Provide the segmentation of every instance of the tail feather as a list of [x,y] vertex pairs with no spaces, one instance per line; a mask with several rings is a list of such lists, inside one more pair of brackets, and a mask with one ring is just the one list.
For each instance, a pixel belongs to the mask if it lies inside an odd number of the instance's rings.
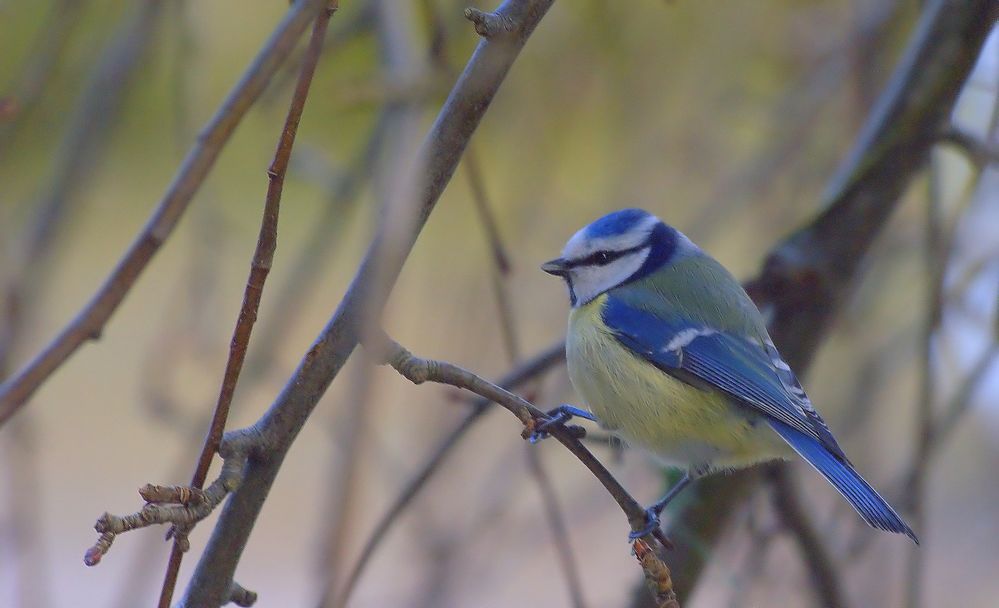
[[918,544],[918,539],[911,529],[894,510],[853,468],[849,463],[842,461],[833,455],[814,439],[777,420],[769,420],[771,427],[803,458],[825,477],[850,503],[871,527],[891,532],[904,534]]

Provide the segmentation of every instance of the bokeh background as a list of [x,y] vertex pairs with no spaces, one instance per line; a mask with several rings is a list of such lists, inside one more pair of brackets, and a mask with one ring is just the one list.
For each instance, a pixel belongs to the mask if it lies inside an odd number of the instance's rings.
[[[817,213],[823,187],[848,149],[915,25],[921,3],[897,0],[670,2],[557,2],[528,43],[474,138],[471,146],[510,271],[499,273],[466,164],[459,168],[392,293],[384,327],[414,353],[448,360],[492,378],[511,368],[509,317],[516,352],[528,357],[561,338],[568,306],[562,284],[537,270],[579,226],[615,208],[641,205],[683,230],[740,277],[751,278],[774,243]],[[178,228],[95,343],[83,347],[0,432],[0,606],[149,606],[155,601],[169,548],[158,527],[123,535],[96,569],[82,565],[97,515],[138,510],[137,486],[188,480],[216,395],[257,232],[270,161],[289,98],[297,54],[244,120]],[[144,223],[198,133],[287,9],[283,2],[2,0],[0,15],[0,285],[21,289],[24,300],[0,374],[9,375],[54,336],[95,289]],[[803,383],[861,472],[903,506],[921,398],[942,412],[966,392],[965,407],[928,467],[921,585],[925,605],[989,606],[999,597],[999,483],[999,364],[994,365],[999,294],[999,170],[974,167],[957,147],[941,145],[870,253],[862,279]],[[393,146],[393,134],[377,128],[387,103],[417,109],[425,131],[478,39],[458,1],[394,2],[412,64],[404,74],[384,69],[385,29],[363,2],[347,2],[335,16],[303,120],[283,200],[278,251],[229,427],[249,425],[265,410],[340,298],[370,238],[379,196],[367,157]],[[351,606],[571,606],[527,450],[537,452],[563,511],[587,606],[628,606],[639,578],[620,511],[584,468],[556,444],[526,447],[514,418],[497,410],[467,436],[386,538],[352,598]],[[382,511],[468,408],[462,396],[438,386],[412,386],[387,369],[376,369],[369,391],[354,360],[325,396],[285,463],[237,571],[237,580],[260,594],[260,606],[310,606],[345,574]],[[735,516],[696,593],[684,606],[815,605],[810,580],[763,487]],[[794,470],[854,606],[900,605],[906,598],[908,544],[867,529],[804,464]],[[996,147],[999,41],[993,34],[955,110],[955,123]],[[663,475],[639,453],[594,447],[641,501],[657,498]],[[561,368],[531,387],[540,406],[577,400]],[[928,209],[935,209],[956,238],[946,258],[927,252]],[[942,324],[927,332],[932,269],[944,267]],[[213,525],[214,517],[197,527],[181,575],[181,589]],[[26,261],[39,224],[52,229],[33,263]],[[350,486],[343,485],[345,463],[356,463]]]

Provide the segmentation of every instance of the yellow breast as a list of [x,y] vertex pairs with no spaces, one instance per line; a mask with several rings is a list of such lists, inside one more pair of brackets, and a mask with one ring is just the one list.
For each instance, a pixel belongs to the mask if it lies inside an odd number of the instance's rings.
[[651,453],[669,464],[717,469],[739,467],[788,455],[786,446],[764,421],[752,415],[748,409],[734,404],[723,393],[698,389],[661,371],[620,344],[602,320],[601,311],[607,296],[601,295],[586,305],[573,309],[570,315],[567,342],[567,362],[570,379],[580,395],[603,426],[615,432],[630,443]]

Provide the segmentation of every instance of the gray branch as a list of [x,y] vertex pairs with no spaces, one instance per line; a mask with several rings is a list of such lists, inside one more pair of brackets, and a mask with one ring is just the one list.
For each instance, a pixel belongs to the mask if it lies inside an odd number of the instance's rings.
[[450,179],[467,144],[519,52],[554,0],[508,0],[495,12],[510,19],[515,28],[506,35],[483,39],[456,83],[419,151],[419,184],[411,201],[413,218],[402,230],[389,231],[385,217],[341,304],[305,356],[267,413],[255,425],[236,434],[255,436],[261,448],[252,453],[241,485],[226,503],[211,538],[195,570],[182,605],[191,607],[218,606],[224,601],[237,564],[255,522],[287,452],[312,411],[357,345],[364,322],[379,316],[390,289],[425,222]]

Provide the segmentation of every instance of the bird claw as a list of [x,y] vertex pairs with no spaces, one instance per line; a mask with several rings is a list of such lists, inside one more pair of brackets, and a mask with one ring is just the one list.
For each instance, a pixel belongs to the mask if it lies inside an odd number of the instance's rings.
[[645,509],[647,525],[639,531],[633,531],[629,533],[629,541],[633,541],[647,535],[655,532],[659,528],[660,524],[659,516],[655,506]]
[[[586,411],[567,404],[563,404],[545,413],[548,419],[536,426],[534,431],[528,436],[528,440],[531,444],[535,444],[550,436],[549,430],[557,426],[561,426],[574,417],[584,418],[593,421],[597,421],[593,415]],[[582,430],[581,426],[575,428]],[[578,432],[573,434],[578,436]]]

